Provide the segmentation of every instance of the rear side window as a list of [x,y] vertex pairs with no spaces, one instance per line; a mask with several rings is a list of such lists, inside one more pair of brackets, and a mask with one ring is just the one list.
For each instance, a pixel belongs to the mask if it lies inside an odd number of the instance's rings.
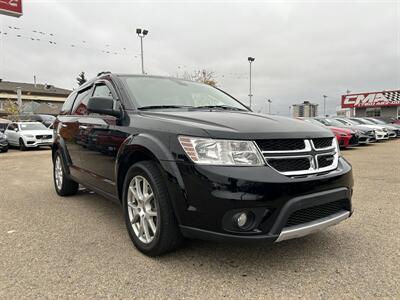
[[76,97],[76,92],[74,92],[70,94],[66,100],[63,105],[60,113],[62,114],[66,114],[70,113],[71,110],[75,99]]
[[72,113],[74,115],[86,115],[88,114],[87,109],[87,104],[90,97],[90,92],[91,88],[90,88],[80,92],[79,92],[76,98],[73,106]]

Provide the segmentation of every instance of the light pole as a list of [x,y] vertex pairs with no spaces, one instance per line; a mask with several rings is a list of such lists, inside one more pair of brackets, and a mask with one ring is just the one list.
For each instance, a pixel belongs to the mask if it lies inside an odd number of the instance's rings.
[[254,63],[255,58],[253,57],[248,57],[249,65],[249,106],[251,110],[252,98],[252,91],[251,76],[252,74],[251,69],[252,71],[251,66],[253,61]]
[[324,101],[324,117],[326,117],[326,99],[328,96],[327,95],[323,95]]
[[137,27],[136,32],[140,39],[141,47],[141,62],[142,74],[145,74],[144,67],[143,47],[143,38],[148,34],[148,30],[138,28]]
[[269,114],[271,114],[271,106],[272,100],[270,99],[267,100],[269,107]]

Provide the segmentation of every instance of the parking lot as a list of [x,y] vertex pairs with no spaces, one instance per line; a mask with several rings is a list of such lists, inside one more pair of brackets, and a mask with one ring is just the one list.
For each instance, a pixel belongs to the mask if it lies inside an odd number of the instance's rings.
[[304,238],[271,245],[260,244],[250,245],[221,244],[202,241],[188,241],[184,248],[176,252],[156,259],[147,257],[135,250],[128,236],[120,208],[112,202],[83,189],[78,195],[68,198],[58,198],[53,187],[50,150],[34,150],[23,152],[11,149],[8,153],[0,153],[0,298],[97,298],[237,298],[345,298],[400,297],[400,206],[399,201],[400,179],[400,139],[373,145],[351,149],[341,152],[353,164],[355,184],[353,202],[355,209],[353,217],[335,227]]

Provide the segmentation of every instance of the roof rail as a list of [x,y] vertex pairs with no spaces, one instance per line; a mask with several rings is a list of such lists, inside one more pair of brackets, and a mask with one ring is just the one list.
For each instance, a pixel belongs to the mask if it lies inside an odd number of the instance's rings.
[[109,74],[112,72],[108,71],[103,71],[99,73],[98,72],[97,76],[100,76],[104,74]]

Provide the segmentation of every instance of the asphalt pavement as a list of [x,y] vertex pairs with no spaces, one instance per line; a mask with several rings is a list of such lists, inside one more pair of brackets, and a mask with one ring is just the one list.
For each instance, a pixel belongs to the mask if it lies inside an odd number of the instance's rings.
[[112,202],[87,190],[80,191],[78,195],[66,198],[58,197],[53,186],[50,150],[33,150],[22,152],[15,150],[0,154],[0,299],[43,298],[123,298],[176,299],[195,298],[199,299],[244,298],[253,299],[286,298],[328,299],[351,298],[400,298],[400,139],[344,151],[343,155],[353,164],[355,182],[353,203],[356,213],[348,220],[327,230],[304,238],[271,245],[264,244],[248,245],[224,244],[201,241],[188,241],[179,251],[157,258],[149,258],[139,253],[133,246],[126,231],[120,207]]

